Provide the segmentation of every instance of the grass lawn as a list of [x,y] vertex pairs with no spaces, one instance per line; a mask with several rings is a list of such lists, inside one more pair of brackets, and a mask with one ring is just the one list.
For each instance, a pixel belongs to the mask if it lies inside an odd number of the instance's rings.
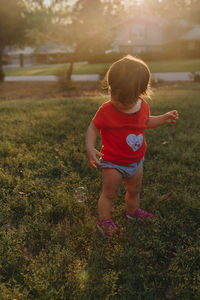
[[174,60],[164,61],[152,62],[148,62],[148,65],[151,71],[151,72],[155,73],[156,72],[193,72],[200,71],[200,59],[192,59],[190,60]]
[[[153,72],[191,72],[200,71],[200,59],[195,59],[191,60],[174,60],[155,62],[148,62],[149,67],[152,73]],[[6,76],[19,76],[26,75],[30,76],[43,75],[55,75],[62,72],[66,69],[68,65],[52,65],[40,67],[27,68],[21,69],[17,69],[5,70]],[[104,74],[110,65],[111,64],[75,64],[73,74]]]
[[[0,102],[0,219],[0,294],[3,299],[71,299],[88,299],[101,300],[105,299],[134,300],[166,299],[195,300],[200,299],[199,267],[200,263],[199,226],[199,132],[200,86],[192,84],[185,86],[170,88],[161,88],[155,91],[154,99],[150,104],[152,114],[161,114],[169,110],[178,109],[180,118],[176,125],[168,125],[147,131],[148,150],[145,158],[143,184],[141,194],[141,207],[154,213],[157,217],[156,222],[139,222],[133,223],[125,221],[124,188],[123,185],[113,207],[113,218],[120,230],[120,236],[107,241],[96,231],[97,211],[97,203],[101,187],[101,171],[91,169],[87,164],[84,141],[86,129],[92,117],[100,105],[107,98],[95,97],[87,98],[29,99],[19,99]],[[85,201],[80,203],[76,191],[78,187],[85,187]],[[99,139],[96,147],[101,148]]]
[[[36,66],[31,68],[18,69],[14,69],[6,70],[5,72],[7,77],[8,76],[22,76],[27,75],[27,76],[48,75],[56,75],[63,72],[67,69],[69,65],[67,64],[65,65],[51,65],[39,67]],[[104,74],[106,67],[110,65],[108,64],[75,64],[74,67],[73,74]]]

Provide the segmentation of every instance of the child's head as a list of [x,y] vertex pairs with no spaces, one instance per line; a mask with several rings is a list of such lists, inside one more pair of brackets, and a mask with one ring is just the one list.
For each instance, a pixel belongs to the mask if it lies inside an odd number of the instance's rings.
[[107,81],[111,92],[111,96],[112,100],[121,102],[124,105],[128,105],[136,103],[139,96],[144,95],[149,96],[150,88],[150,73],[149,69],[145,63],[141,60],[130,55],[129,55],[113,63],[109,69],[107,73]]

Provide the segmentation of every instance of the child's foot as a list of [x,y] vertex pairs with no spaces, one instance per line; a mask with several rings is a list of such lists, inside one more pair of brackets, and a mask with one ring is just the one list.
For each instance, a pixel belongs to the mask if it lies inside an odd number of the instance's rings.
[[133,213],[135,214],[132,214],[127,211],[126,214],[126,218],[131,220],[135,220],[140,219],[144,220],[149,219],[153,219],[151,220],[155,219],[155,216],[152,214],[139,208]]
[[111,219],[107,219],[109,220],[102,221],[98,221],[97,227],[103,235],[109,237],[116,233],[119,233],[119,231],[115,224],[114,223]]

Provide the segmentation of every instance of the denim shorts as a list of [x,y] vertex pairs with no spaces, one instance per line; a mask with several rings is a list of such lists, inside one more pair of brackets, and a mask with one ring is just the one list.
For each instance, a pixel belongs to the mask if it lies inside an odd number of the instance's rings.
[[133,176],[138,170],[143,163],[144,162],[144,158],[143,157],[140,161],[127,165],[120,165],[114,164],[110,162],[106,161],[101,158],[99,161],[100,161],[100,167],[103,168],[112,168],[116,169],[121,173],[123,178],[128,178]]

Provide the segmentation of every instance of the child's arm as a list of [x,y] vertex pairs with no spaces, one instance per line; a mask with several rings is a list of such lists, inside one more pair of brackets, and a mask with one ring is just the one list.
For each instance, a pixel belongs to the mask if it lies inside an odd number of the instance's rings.
[[150,116],[148,121],[146,123],[146,127],[147,129],[152,128],[154,128],[164,124],[171,123],[176,123],[176,122],[178,118],[178,112],[175,110],[166,113],[162,115],[156,116]]
[[88,159],[88,163],[94,168],[97,168],[96,164],[99,165],[100,165],[99,161],[97,157],[97,156],[101,157],[104,155],[95,149],[95,145],[98,133],[99,133],[99,129],[97,128],[96,127],[93,122],[91,122],[87,130],[86,137],[86,147]]

